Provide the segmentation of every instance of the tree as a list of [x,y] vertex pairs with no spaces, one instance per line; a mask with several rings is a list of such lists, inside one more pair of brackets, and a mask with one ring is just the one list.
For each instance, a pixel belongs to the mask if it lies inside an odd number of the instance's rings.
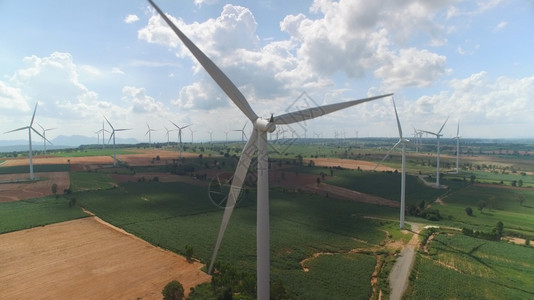
[[486,206],[486,202],[482,200],[481,200],[477,202],[477,207],[481,213],[483,210]]
[[472,216],[473,215],[473,211],[471,207],[466,207],[465,210],[468,216]]
[[517,181],[517,185],[520,187],[524,186],[523,185],[523,181],[524,180],[520,179]]
[[318,186],[319,186],[321,182],[321,178],[319,177],[317,177],[316,181]]
[[470,178],[470,182],[473,183],[475,182],[476,178],[477,177],[473,174],[471,174]]
[[498,239],[500,239],[502,237],[504,226],[502,222],[500,221],[498,222],[497,223],[495,229]]
[[57,187],[58,187],[56,183],[53,183],[51,187],[51,189],[52,193],[56,196],[57,199]]
[[170,282],[166,285],[162,291],[163,299],[166,300],[181,300],[185,299],[184,290],[182,284],[175,280]]
[[188,262],[190,262],[192,261],[193,251],[194,253],[193,248],[190,244],[189,244],[188,243],[185,247],[185,255]]

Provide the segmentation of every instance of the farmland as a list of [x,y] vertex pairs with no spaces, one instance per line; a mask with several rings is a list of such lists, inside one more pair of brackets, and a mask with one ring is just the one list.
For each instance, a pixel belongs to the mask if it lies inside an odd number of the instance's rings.
[[[400,189],[400,158],[396,153],[383,163],[392,169],[379,171],[312,166],[298,162],[322,158],[359,157],[366,160],[362,165],[379,160],[384,151],[376,148],[366,149],[357,144],[331,145],[324,143],[305,146],[297,143],[273,154],[271,165],[270,216],[271,222],[271,280],[275,285],[282,283],[290,299],[358,298],[377,299],[379,291],[384,298],[388,296],[387,277],[396,252],[408,242],[412,234],[398,229],[398,208],[338,199],[331,194],[321,192],[322,183],[398,202]],[[183,255],[187,244],[194,249],[193,257],[203,263],[209,263],[223,212],[211,202],[207,192],[211,177],[222,172],[233,172],[242,143],[235,143],[228,147],[221,145],[192,145],[187,148],[194,151],[177,160],[175,151],[152,149],[121,149],[121,167],[111,168],[109,153],[89,149],[80,151],[94,156],[55,156],[69,162],[64,164],[50,164],[54,156],[36,158],[35,168],[41,172],[68,172],[71,194],[54,196],[48,190],[48,196],[0,204],[0,234],[88,217],[81,208],[88,210],[105,221],[158,247]],[[442,219],[432,221],[407,214],[407,221],[455,229],[436,235],[417,255],[406,299],[426,298],[431,289],[443,299],[472,297],[471,289],[487,290],[491,282],[509,288],[509,293],[497,294],[504,299],[521,298],[533,291],[515,288],[531,279],[534,267],[529,259],[534,248],[478,239],[461,235],[460,228],[489,232],[499,220],[504,223],[505,237],[534,238],[534,191],[529,187],[533,182],[529,163],[517,165],[519,159],[529,161],[529,157],[513,158],[499,157],[497,167],[484,165],[492,157],[464,159],[460,175],[443,173],[441,182],[448,188],[436,189],[425,185],[421,178],[433,182],[432,157],[410,152],[408,158],[406,189],[407,206],[418,207],[422,203],[428,208],[439,210]],[[217,260],[231,265],[248,276],[255,277],[256,196],[254,185],[249,182],[228,226]],[[9,165],[9,159],[0,169],[0,173],[21,176],[29,170],[27,165]],[[193,294],[194,299],[215,298],[209,286],[200,286]],[[451,279],[449,284],[431,282],[432,274],[440,274]],[[503,275],[517,270],[521,265],[525,270],[514,276]],[[444,164],[451,166],[452,158],[444,155]],[[506,253],[512,253],[519,258],[511,261]],[[472,215],[466,214],[466,207],[472,207]],[[494,271],[488,273],[480,264]],[[28,190],[35,183],[31,183],[26,183]],[[320,185],[314,179],[322,177]],[[520,178],[523,186],[516,186]]]

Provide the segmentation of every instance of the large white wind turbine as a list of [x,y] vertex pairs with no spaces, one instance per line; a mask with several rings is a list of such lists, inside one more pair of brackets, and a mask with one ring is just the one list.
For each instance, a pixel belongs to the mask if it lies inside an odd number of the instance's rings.
[[48,131],[56,129],[57,128],[50,128],[46,129],[38,123],[37,123],[39,127],[41,127],[43,134],[42,132],[43,140],[43,144],[44,154],[46,154],[46,144],[47,140],[51,145],[52,143],[46,139],[46,131]]
[[110,122],[106,117],[104,117],[107,122],[111,128],[112,130],[108,143],[109,145],[110,140],[113,139],[113,166],[116,166],[116,149],[115,142],[116,132],[118,131],[122,131],[131,130],[129,129],[115,129]]
[[250,138],[243,149],[233,179],[217,240],[209,269],[211,271],[227,225],[243,183],[256,148],[258,152],[257,186],[257,299],[269,299],[270,275],[269,214],[268,152],[267,141],[267,133],[275,130],[277,125],[286,125],[311,119],[352,106],[391,95],[391,94],[316,107],[265,119],[261,118],[254,112],[241,92],[219,68],[194,44],[176,26],[160,9],[152,0],[148,0],[164,20],[171,28],[213,79],[234,103],[252,123],[253,129]]
[[192,125],[193,124],[191,124],[181,127],[174,123],[175,122],[170,121],[178,130],[178,140],[180,149],[179,153],[179,157],[181,158],[183,149],[182,140],[182,130]]
[[156,131],[156,130],[151,128],[147,122],[146,123],[148,129],[145,135],[145,136],[148,135],[149,137],[149,148],[152,143],[151,140],[151,133],[152,131]]
[[440,176],[440,137],[444,135],[440,134],[448,120],[448,116],[447,118],[440,129],[437,133],[423,130],[419,130],[422,132],[423,132],[436,136],[437,140],[437,167],[436,178],[436,182],[435,186],[439,188],[440,186],[439,180]]
[[459,143],[461,136],[460,138],[459,131],[459,121],[458,119],[457,128],[457,133],[455,138],[456,140],[457,145],[456,154],[456,174],[459,174],[459,161],[460,145],[460,141]]
[[406,166],[405,168],[406,160],[405,156],[406,150],[406,145],[411,143],[408,139],[403,138],[402,129],[396,108],[394,99],[392,99],[393,104],[397,123],[399,134],[399,139],[397,143],[389,150],[382,160],[377,166],[381,164],[398,145],[402,145],[402,157],[401,186],[401,193],[400,197],[401,201],[400,210],[400,228],[404,230],[405,216],[405,196]]
[[32,143],[31,134],[32,130],[37,134],[47,141],[49,141],[35,129],[32,127],[34,120],[38,103],[36,103],[32,117],[30,124],[27,126],[9,131],[4,133],[8,133],[28,129],[29,141],[29,153],[30,173],[30,180],[34,180],[33,164],[33,160]]
[[241,132],[242,142],[244,142],[247,137],[245,133],[245,129],[247,125],[248,121],[246,121],[242,129],[231,130],[234,131]]

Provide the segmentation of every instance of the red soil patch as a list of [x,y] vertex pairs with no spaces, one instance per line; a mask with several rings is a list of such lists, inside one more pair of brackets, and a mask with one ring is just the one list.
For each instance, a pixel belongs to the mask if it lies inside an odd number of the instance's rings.
[[[96,164],[94,165],[103,164],[113,164],[113,159],[109,156],[98,156],[76,157],[67,157],[45,156],[37,156],[32,159],[34,165],[60,164],[70,164],[79,164],[87,165]],[[2,166],[14,166],[29,165],[29,158],[14,158],[6,160]]]
[[[118,159],[126,163],[130,166],[138,166],[161,165],[170,164],[174,160],[179,159],[180,155],[178,151],[173,151],[157,149],[143,149],[141,150],[134,150],[143,153],[129,154],[125,154],[117,155],[117,159]],[[181,156],[185,158],[192,157],[198,157],[199,154],[192,153],[182,152]],[[155,160],[158,155],[161,160]]]
[[1,252],[0,259],[0,272],[2,297],[6,299],[162,299],[161,291],[168,282],[176,280],[182,283],[186,296],[191,288],[201,283],[210,282],[210,276],[200,270],[202,264],[194,262],[190,263],[184,258],[171,252],[160,249],[134,237],[122,233],[91,218],[86,218],[0,235]]
[[29,178],[29,174],[12,174],[0,175],[0,182],[14,182],[12,183],[4,183],[0,184],[0,202],[9,202],[27,199],[42,197],[53,194],[51,188],[54,183],[57,184],[57,193],[62,194],[65,189],[69,188],[70,184],[70,181],[68,172],[44,172],[42,173],[34,173],[36,181],[22,181]]

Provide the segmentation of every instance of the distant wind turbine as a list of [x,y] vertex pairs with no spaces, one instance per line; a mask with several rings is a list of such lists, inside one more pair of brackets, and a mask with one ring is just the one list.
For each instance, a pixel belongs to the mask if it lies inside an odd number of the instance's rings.
[[459,174],[459,162],[460,144],[460,138],[461,138],[459,134],[459,121],[458,119],[457,128],[457,133],[455,138],[457,143],[456,156],[456,174]]
[[261,300],[269,300],[270,286],[269,203],[268,160],[267,133],[275,130],[277,125],[287,125],[308,120],[359,104],[385,97],[391,94],[327,105],[303,110],[265,119],[259,117],[252,109],[244,96],[230,79],[170,20],[152,0],[147,0],[171,28],[212,78],[234,103],[252,123],[253,131],[243,150],[234,175],[216,244],[209,268],[210,274],[213,267],[220,244],[236,202],[253,156],[257,147],[257,158],[258,162],[257,175],[257,274],[257,298]]
[[125,131],[130,130],[132,129],[115,129],[110,122],[106,117],[104,117],[107,122],[111,128],[112,130],[108,143],[109,145],[110,140],[113,139],[113,166],[116,166],[116,141],[115,136],[116,138],[116,132],[121,131]]
[[169,130],[168,128],[164,127],[166,131],[167,143],[168,145],[170,142],[170,132],[175,131],[177,130]]
[[46,131],[48,131],[56,129],[57,128],[50,128],[46,129],[38,123],[37,123],[40,128],[41,126],[43,139],[43,144],[44,154],[46,154],[46,144],[47,140],[51,145],[52,143],[46,139]]
[[210,143],[212,143],[212,137],[213,131],[209,130],[208,132],[210,137]]
[[189,130],[191,134],[191,142],[193,145],[194,141],[194,132],[197,132],[195,131],[190,128],[189,129]]
[[170,121],[178,130],[178,140],[180,149],[179,153],[179,157],[181,158],[183,149],[182,140],[182,130],[192,125],[193,124],[191,124],[181,127],[174,123],[175,122]]
[[242,129],[238,129],[234,130],[231,131],[241,132],[242,143],[243,142],[244,142],[247,137],[245,133],[245,129],[247,125],[248,121],[246,121]]
[[37,134],[47,141],[49,141],[34,128],[32,127],[34,120],[38,103],[36,103],[30,124],[27,126],[9,131],[4,133],[8,133],[28,129],[29,150],[29,154],[30,172],[30,179],[34,181],[33,160],[32,143],[31,134],[32,130]]
[[95,133],[100,134],[101,132],[102,136],[102,149],[104,149],[105,143],[105,132],[108,132],[109,134],[109,131],[105,129],[104,125],[104,121],[102,121],[102,129],[99,130]]
[[423,132],[428,133],[428,134],[436,136],[437,140],[437,167],[436,178],[436,182],[435,186],[439,188],[440,186],[439,177],[440,179],[440,137],[444,135],[440,134],[448,120],[448,117],[443,124],[440,129],[437,133],[423,130],[420,131]]
[[152,143],[151,140],[151,133],[152,131],[156,131],[156,130],[151,128],[147,122],[146,123],[148,129],[145,135],[145,136],[148,135],[149,139],[149,147],[150,147]]

